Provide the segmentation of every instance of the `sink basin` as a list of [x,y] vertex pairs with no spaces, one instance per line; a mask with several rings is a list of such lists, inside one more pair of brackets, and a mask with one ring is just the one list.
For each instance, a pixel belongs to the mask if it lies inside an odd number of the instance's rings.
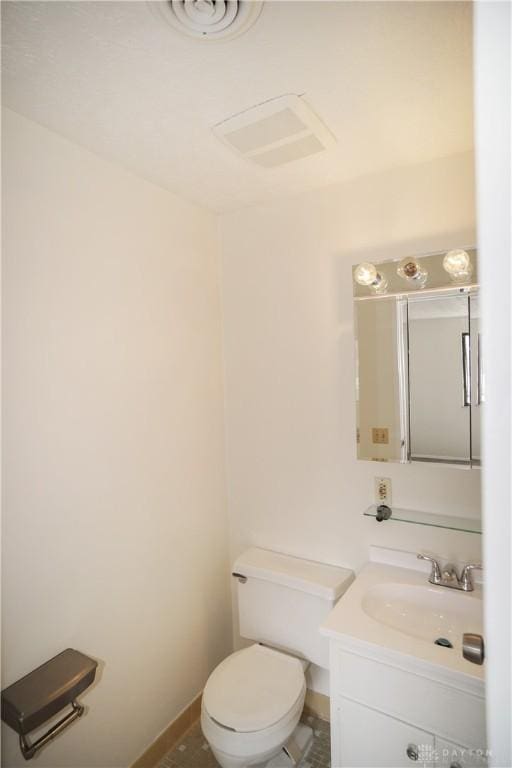
[[[348,652],[353,652],[378,658],[382,649],[382,662],[389,664],[394,658],[401,668],[443,681],[450,680],[482,693],[486,666],[474,664],[464,658],[462,652],[462,637],[465,632],[483,634],[482,621],[482,590],[480,586],[470,593],[430,584],[426,571],[382,562],[372,561],[363,567],[352,584],[335,606],[321,626],[320,632]],[[387,558],[396,557],[398,562],[415,562],[412,557],[408,559],[390,550],[381,549],[381,555]],[[435,642],[442,637],[453,647],[441,647]]]
[[405,634],[432,643],[439,638],[449,640],[453,647],[461,649],[463,632],[483,634],[482,619],[482,601],[479,593],[468,593],[443,587],[425,586],[397,583],[382,583],[371,586],[363,595],[361,605],[364,612],[373,619]]

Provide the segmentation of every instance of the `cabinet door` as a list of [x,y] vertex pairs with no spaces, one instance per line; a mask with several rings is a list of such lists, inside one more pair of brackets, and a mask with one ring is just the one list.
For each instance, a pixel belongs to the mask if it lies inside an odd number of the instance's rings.
[[487,764],[485,745],[480,749],[468,749],[436,736],[435,743],[436,768],[486,768]]
[[470,347],[469,302],[468,296],[429,297],[414,296],[408,298],[409,384],[410,421],[410,456],[412,461],[441,462],[470,465],[471,358]]
[[339,741],[333,745],[334,768],[411,768],[415,766],[426,768],[431,768],[434,745],[434,738],[431,734],[408,724],[346,699],[340,699],[336,712],[337,721],[333,730],[333,737]]

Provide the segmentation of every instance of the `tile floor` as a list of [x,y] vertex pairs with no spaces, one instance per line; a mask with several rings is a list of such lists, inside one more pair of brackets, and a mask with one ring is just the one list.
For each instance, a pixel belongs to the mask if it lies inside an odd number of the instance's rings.
[[[158,768],[218,768],[218,764],[204,738],[198,721],[166,755],[158,764]],[[313,728],[314,734],[313,743],[305,759],[301,763],[300,768],[330,768],[330,730],[329,723],[315,717],[304,715],[302,720]]]

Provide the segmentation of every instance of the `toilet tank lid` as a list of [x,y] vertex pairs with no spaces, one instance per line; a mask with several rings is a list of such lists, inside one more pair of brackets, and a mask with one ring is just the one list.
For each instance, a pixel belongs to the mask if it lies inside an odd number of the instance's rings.
[[332,602],[336,601],[346,590],[354,579],[354,572],[348,569],[316,562],[257,548],[251,548],[238,557],[234,564],[233,569],[236,574],[268,581],[311,594]]

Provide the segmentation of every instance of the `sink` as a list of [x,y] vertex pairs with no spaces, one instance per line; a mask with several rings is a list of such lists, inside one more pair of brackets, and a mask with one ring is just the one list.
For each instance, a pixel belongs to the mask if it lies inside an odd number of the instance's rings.
[[[462,637],[465,632],[483,635],[482,608],[482,589],[478,584],[474,591],[468,592],[429,584],[427,571],[384,562],[372,561],[363,567],[352,584],[334,607],[320,627],[321,633],[348,651],[379,658],[386,664],[395,659],[400,668],[423,675],[427,668],[434,679],[455,682],[472,690],[482,692],[484,683],[485,667],[470,662],[462,656]],[[417,562],[412,557],[408,560],[392,550],[381,549],[382,558],[396,557],[397,562]],[[448,648],[435,642],[442,638],[449,642]]]
[[479,593],[468,593],[447,588],[399,583],[382,583],[371,586],[362,597],[361,606],[364,612],[373,619],[385,625],[412,637],[432,643],[439,638],[449,640],[453,647],[460,649],[464,632],[483,634],[482,615],[482,601]]

